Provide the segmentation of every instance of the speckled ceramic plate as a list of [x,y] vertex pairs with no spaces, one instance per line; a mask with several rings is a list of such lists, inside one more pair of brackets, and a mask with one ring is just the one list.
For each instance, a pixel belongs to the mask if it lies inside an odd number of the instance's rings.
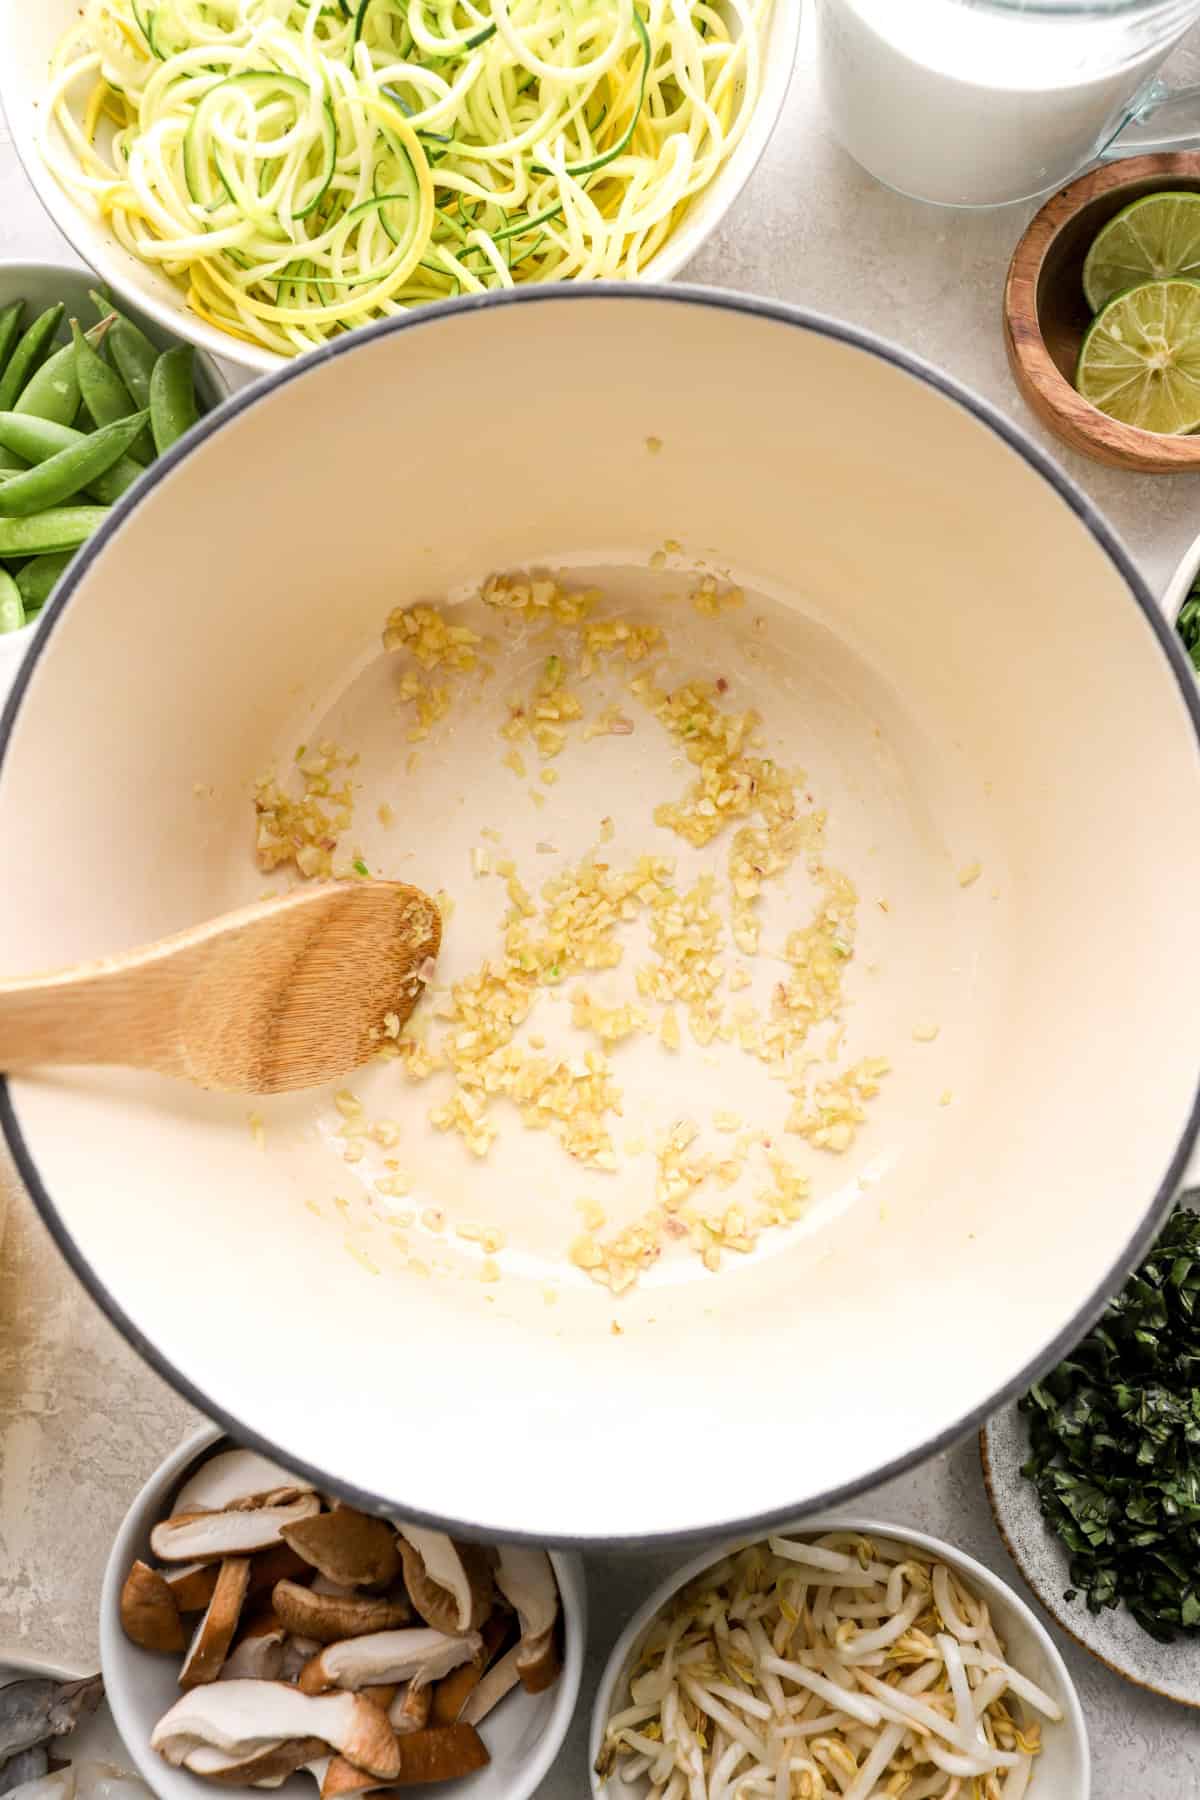
[[980,1451],[985,1483],[996,1524],[1016,1565],[1039,1600],[1064,1631],[1111,1670],[1130,1681],[1184,1705],[1200,1709],[1200,1639],[1161,1644],[1150,1637],[1124,1608],[1092,1614],[1081,1598],[1070,1602],[1063,1597],[1070,1584],[1067,1552],[1044,1524],[1034,1486],[1020,1474],[1029,1449],[1026,1422],[1014,1404],[991,1419],[980,1433]]

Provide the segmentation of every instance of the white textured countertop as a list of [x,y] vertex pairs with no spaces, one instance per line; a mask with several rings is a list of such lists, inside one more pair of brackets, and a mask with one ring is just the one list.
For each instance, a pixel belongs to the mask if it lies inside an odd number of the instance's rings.
[[[800,66],[772,148],[728,224],[690,271],[694,279],[790,301],[872,328],[943,367],[979,391],[1046,445],[1106,512],[1157,589],[1200,528],[1200,476],[1138,477],[1100,468],[1062,451],[1032,423],[1008,377],[1000,329],[1000,296],[1006,263],[1030,208],[973,215],[945,212],[899,199],[864,176],[830,139],[810,72],[806,31]],[[95,1662],[94,1614],[103,1564],[117,1524],[141,1482],[194,1421],[189,1409],[145,1369],[76,1286],[6,1166],[0,1164],[0,1231],[8,1199],[8,1224],[0,1248],[0,1649],[81,1665]],[[1123,1683],[1059,1638],[1084,1700],[1094,1753],[1094,1800],[1186,1800],[1200,1794],[1200,1717]],[[863,1498],[863,1509],[946,1537],[1016,1580],[990,1519],[973,1441]],[[580,1800],[588,1792],[585,1750],[589,1700],[608,1648],[629,1612],[679,1556],[590,1558],[592,1611],[591,1658],[577,1724],[559,1765],[541,1790],[541,1800]],[[40,211],[0,125],[0,258],[69,258],[70,252]]]

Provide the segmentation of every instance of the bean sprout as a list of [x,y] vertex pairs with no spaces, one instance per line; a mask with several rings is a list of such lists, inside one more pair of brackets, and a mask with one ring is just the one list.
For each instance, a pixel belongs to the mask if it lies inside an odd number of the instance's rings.
[[647,1631],[627,1678],[628,1698],[619,1692],[596,1767],[602,1779],[615,1775],[651,1800],[872,1800],[898,1795],[913,1800],[1024,1800],[1040,1745],[1040,1726],[1026,1715],[1026,1706],[1055,1722],[1063,1713],[1051,1696],[1009,1664],[985,1606],[949,1568],[906,1547],[841,1532],[810,1542],[777,1537],[727,1558],[676,1595]]
[[634,277],[659,249],[738,144],[759,93],[767,0],[451,0],[89,0],[55,52],[43,114],[43,156],[63,186],[110,225],[124,247],[183,283],[190,306],[211,324],[259,346],[290,356],[365,322],[433,300],[531,281]]

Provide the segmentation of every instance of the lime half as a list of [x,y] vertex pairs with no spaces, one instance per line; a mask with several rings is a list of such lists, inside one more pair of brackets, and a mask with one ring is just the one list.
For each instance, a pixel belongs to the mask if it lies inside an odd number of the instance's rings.
[[1173,279],[1143,283],[1114,298],[1093,322],[1081,346],[1075,384],[1080,394],[1100,411],[1117,420],[1157,434],[1186,435],[1200,426],[1200,281]]
[[1122,209],[1100,230],[1087,255],[1082,272],[1084,295],[1093,314],[1100,312],[1109,301],[1133,285],[1178,276],[1200,278],[1200,192],[1168,191],[1147,195]]

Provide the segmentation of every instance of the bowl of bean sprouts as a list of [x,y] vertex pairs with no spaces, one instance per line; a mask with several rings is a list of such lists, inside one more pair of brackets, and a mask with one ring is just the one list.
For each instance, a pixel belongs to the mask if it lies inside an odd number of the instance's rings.
[[1031,1609],[988,1568],[937,1538],[873,1520],[831,1515],[786,1526],[766,1539],[743,1540],[687,1563],[648,1598],[615,1644],[599,1686],[591,1729],[592,1794],[598,1800],[956,1800],[1089,1800],[1090,1780],[1087,1735],[1078,1699],[1060,1654]]
[[361,325],[440,300],[544,281],[670,278],[693,256],[742,190],[780,115],[797,49],[801,0],[587,0],[565,9],[555,0],[84,0],[44,0],[36,7],[0,0],[0,95],[16,147],[42,201],[64,234],[112,288],[170,331],[250,369],[268,371]]

